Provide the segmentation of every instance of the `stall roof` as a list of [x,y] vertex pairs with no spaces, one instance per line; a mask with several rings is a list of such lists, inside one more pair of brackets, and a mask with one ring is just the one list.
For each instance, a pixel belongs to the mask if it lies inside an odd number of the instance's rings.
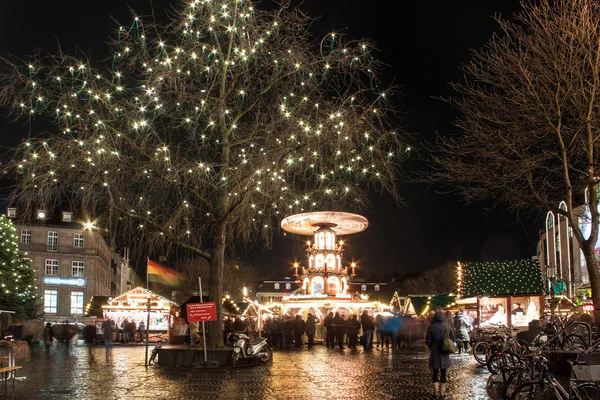
[[148,296],[155,300],[152,301],[162,301],[165,303],[171,304],[173,306],[178,307],[179,305],[163,296],[144,288],[140,287],[137,287],[119,296],[113,298],[109,302],[109,304],[117,304],[120,302],[127,302],[130,296]]
[[455,297],[451,295],[445,294],[447,295],[423,296],[409,296],[414,310],[416,315],[422,315],[430,310],[434,310],[439,307],[444,308],[453,303]]
[[460,291],[461,297],[491,297],[514,296],[537,295],[543,294],[543,283],[540,266],[536,260],[515,260],[511,261],[503,261],[479,263],[470,263],[459,265],[459,274],[461,278]]

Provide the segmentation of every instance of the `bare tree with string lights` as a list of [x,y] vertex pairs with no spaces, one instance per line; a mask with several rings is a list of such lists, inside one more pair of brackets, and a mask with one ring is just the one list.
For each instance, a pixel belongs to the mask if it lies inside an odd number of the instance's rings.
[[[347,41],[333,33],[318,41],[309,34],[311,19],[285,2],[268,11],[255,8],[251,2],[238,0],[221,1],[193,0],[181,4],[168,26],[150,25],[133,14],[131,25],[119,27],[110,45],[114,55],[103,67],[92,65],[89,59],[61,53],[34,57],[29,63],[9,61],[1,77],[0,105],[11,107],[14,119],[28,119],[31,124],[50,116],[53,130],[22,143],[7,170],[18,172],[16,196],[25,211],[41,206],[48,210],[67,199],[75,206],[91,213],[103,212],[112,223],[110,227],[149,249],[182,249],[210,261],[209,296],[217,301],[222,297],[224,256],[227,245],[261,238],[269,241],[280,220],[287,214],[326,208],[361,207],[368,206],[367,190],[375,189],[396,195],[401,162],[409,149],[394,126],[393,87],[383,88],[377,77],[381,65],[373,58],[373,45],[367,41]],[[222,346],[219,322],[210,331],[211,346]]]

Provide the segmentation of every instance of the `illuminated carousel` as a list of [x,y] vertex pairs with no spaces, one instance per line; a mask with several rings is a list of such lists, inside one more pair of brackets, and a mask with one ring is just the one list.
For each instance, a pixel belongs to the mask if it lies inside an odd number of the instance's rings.
[[378,302],[369,301],[368,297],[364,295],[353,294],[348,292],[348,283],[355,274],[356,263],[345,265],[343,261],[344,243],[339,237],[358,233],[368,228],[368,220],[360,215],[342,212],[310,212],[289,216],[281,222],[281,228],[288,232],[309,237],[306,250],[308,262],[306,266],[294,265],[296,278],[301,284],[301,288],[291,295],[284,297],[281,303],[275,304],[255,305],[259,314],[265,315],[275,308],[279,309],[281,315],[301,315],[305,321],[309,312],[314,315],[321,321],[317,328],[316,339],[322,338],[322,322],[329,312],[338,312],[342,315],[354,314],[358,316],[366,309],[376,312],[391,308]]

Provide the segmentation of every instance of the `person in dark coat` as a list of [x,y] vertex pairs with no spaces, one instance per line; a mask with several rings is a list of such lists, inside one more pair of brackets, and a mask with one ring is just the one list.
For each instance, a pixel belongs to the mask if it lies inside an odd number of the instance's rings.
[[349,348],[353,349],[357,349],[358,339],[358,334],[361,326],[358,320],[356,315],[352,314],[347,322],[347,326],[349,341]]
[[83,329],[83,336],[88,349],[88,352],[90,361],[94,361],[94,357],[92,351],[92,346],[95,344],[97,335],[95,323],[91,323],[86,325]]
[[374,325],[373,321],[369,315],[367,310],[365,310],[361,316],[361,324],[365,338],[364,345],[364,350],[372,350],[372,337],[374,329]]
[[453,330],[449,328],[445,322],[445,316],[440,310],[433,315],[431,322],[426,331],[426,345],[430,348],[429,365],[433,372],[432,377],[434,392],[434,396],[443,396],[445,393],[445,387],[447,380],[446,370],[450,367],[450,354],[442,350],[443,341],[446,335],[454,341],[454,334]]
[[344,349],[344,327],[345,323],[341,316],[340,316],[339,312],[336,312],[332,322],[332,329],[338,345],[340,349]]
[[326,342],[327,348],[329,348],[333,349],[334,347],[334,340],[333,325],[332,327],[334,315],[333,312],[330,312],[324,321],[324,326],[326,329]]
[[52,326],[50,322],[47,322],[44,329],[44,338],[45,348],[48,352],[53,344],[54,334]]
[[305,332],[305,321],[303,321],[301,316],[296,314],[296,318],[293,322],[293,327],[294,335],[295,347],[298,348],[302,347],[302,338]]
[[246,327],[245,323],[241,319],[239,316],[236,316],[235,319],[233,326],[234,326],[234,330],[238,332],[243,332]]
[[306,322],[306,327],[305,325],[306,332],[308,339],[308,347],[309,349],[313,347],[314,345],[314,337],[316,330],[316,326],[318,322],[318,320],[310,313],[309,312]]
[[468,318],[464,314],[463,310],[461,308],[456,314],[454,321],[454,327],[456,340],[456,344],[458,348],[459,353],[463,352],[468,353],[469,351],[469,343],[470,339],[469,335],[470,325]]

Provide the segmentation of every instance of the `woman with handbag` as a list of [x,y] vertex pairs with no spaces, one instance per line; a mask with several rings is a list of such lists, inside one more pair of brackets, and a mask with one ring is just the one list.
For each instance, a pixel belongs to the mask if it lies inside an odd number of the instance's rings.
[[434,397],[443,397],[445,393],[447,378],[446,370],[450,367],[450,353],[455,351],[454,342],[454,334],[453,330],[449,328],[445,322],[445,316],[440,310],[433,315],[431,322],[426,331],[426,343],[430,351],[429,362],[433,372],[432,377],[434,393]]

